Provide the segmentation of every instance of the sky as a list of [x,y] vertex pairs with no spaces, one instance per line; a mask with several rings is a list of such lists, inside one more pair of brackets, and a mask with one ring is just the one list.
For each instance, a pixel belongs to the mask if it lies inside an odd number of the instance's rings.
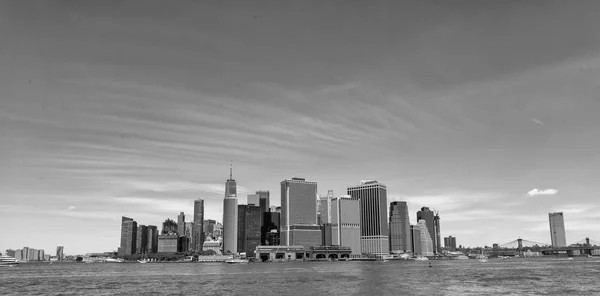
[[215,1],[0,1],[0,225],[0,250],[31,247],[53,252],[60,243],[69,255],[116,250],[120,241],[120,216],[128,216],[145,225],[158,225],[184,211],[191,221],[194,199],[205,199],[205,218],[221,221],[224,186],[231,162],[241,204],[255,190],[270,190],[273,205],[280,205],[280,181],[299,176],[318,183],[319,194],[346,195],[346,188],[369,178],[387,185],[387,201],[408,201],[411,224],[416,224],[416,213],[423,205],[439,211],[442,236],[457,236],[457,244],[467,246],[502,244],[521,238],[537,242],[550,243],[548,212],[563,211],[568,244],[588,237],[599,242],[600,207],[598,175],[600,163],[600,7],[599,1]]

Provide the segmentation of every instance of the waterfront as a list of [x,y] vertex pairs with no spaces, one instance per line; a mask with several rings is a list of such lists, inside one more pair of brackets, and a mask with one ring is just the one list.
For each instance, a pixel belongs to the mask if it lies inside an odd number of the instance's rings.
[[0,269],[0,295],[159,295],[363,295],[570,295],[592,295],[600,291],[600,258],[534,258],[530,259],[496,259],[483,263],[473,260],[459,260],[433,261],[430,268],[428,262],[403,261],[375,262],[318,262],[264,263],[233,265],[218,263],[154,263],[148,264],[126,263],[96,263],[92,264],[76,263],[26,263],[19,266]]

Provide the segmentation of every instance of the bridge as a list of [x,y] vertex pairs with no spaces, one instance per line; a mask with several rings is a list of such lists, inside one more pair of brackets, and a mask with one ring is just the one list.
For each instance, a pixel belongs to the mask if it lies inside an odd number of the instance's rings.
[[492,252],[487,252],[493,256],[511,256],[522,255],[526,251],[538,252],[544,255],[565,255],[569,256],[590,255],[600,255],[600,242],[586,238],[580,240],[568,246],[554,247],[547,243],[542,243],[519,238],[519,239],[499,245],[495,244]]

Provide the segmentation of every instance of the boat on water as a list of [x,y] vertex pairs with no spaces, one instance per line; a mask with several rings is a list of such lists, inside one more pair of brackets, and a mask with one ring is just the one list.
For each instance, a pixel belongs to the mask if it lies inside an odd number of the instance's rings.
[[20,263],[20,261],[13,257],[6,255],[1,255],[0,258],[0,266],[12,266]]
[[231,264],[241,264],[250,262],[246,259],[242,259],[237,258],[233,259],[230,259],[225,261],[226,263]]
[[140,263],[144,264],[150,261],[146,259],[142,259],[144,260],[137,260],[138,263]]
[[469,259],[469,257],[465,255],[460,255],[452,257],[452,259],[457,260],[465,260]]
[[117,258],[119,259],[110,258],[106,258],[102,261],[105,263],[123,263],[124,261],[123,259]]
[[420,255],[416,257],[412,260],[419,261],[429,261],[429,259],[427,257],[421,256]]

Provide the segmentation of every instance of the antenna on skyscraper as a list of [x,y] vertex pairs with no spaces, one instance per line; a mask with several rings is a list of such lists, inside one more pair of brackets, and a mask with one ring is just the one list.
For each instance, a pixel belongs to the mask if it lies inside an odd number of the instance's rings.
[[232,180],[232,161],[230,161],[230,178],[228,179]]

